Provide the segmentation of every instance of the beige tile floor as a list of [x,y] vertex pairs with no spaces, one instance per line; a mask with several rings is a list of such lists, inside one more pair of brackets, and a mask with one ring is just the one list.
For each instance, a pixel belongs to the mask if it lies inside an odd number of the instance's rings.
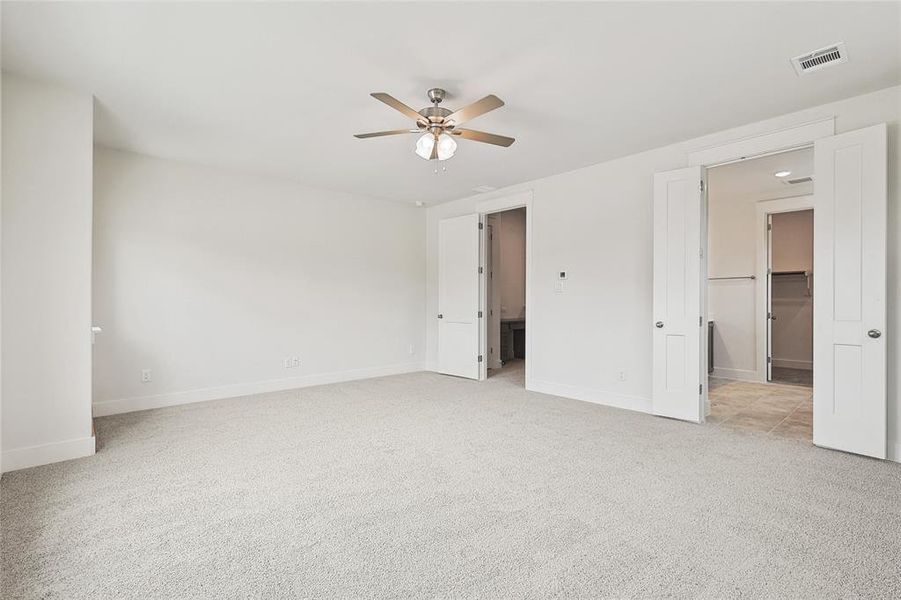
[[717,426],[748,431],[755,431],[778,437],[805,440],[812,440],[812,389],[800,386],[757,383],[711,378],[709,384],[710,413],[706,421]]

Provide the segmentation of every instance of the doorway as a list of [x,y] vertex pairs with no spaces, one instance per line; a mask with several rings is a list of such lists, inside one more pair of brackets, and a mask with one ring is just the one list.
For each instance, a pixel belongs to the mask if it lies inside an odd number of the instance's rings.
[[708,172],[707,273],[708,318],[707,322],[708,392],[707,421],[719,427],[758,432],[774,437],[813,441],[813,286],[813,149],[808,147],[710,168]]
[[[786,152],[785,147],[812,146],[816,186],[814,232],[814,258],[817,268],[814,310],[813,368],[813,444],[879,458],[887,456],[886,422],[886,346],[883,334],[886,322],[886,290],[887,128],[885,123],[836,134],[831,118],[689,153],[689,167],[654,175],[653,348],[652,412],[656,415],[702,423],[710,407],[706,327],[708,286],[707,229],[708,215],[708,169]],[[767,350],[760,337],[758,356]],[[750,274],[734,276],[750,280]]]
[[485,218],[485,277],[486,295],[485,326],[487,377],[492,378],[498,377],[520,386],[525,386],[526,334],[526,267],[527,229],[526,208],[522,207],[488,214]]
[[769,323],[767,334],[768,348],[767,364],[768,370],[768,381],[772,382],[809,387],[813,385],[813,209],[768,214],[768,302],[767,316]]

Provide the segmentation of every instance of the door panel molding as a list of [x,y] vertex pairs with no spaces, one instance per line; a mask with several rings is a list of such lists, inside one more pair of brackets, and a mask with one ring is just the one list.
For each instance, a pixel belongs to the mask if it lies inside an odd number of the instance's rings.
[[886,336],[869,334],[873,331],[886,332],[887,130],[885,123],[816,141],[815,148],[814,277],[814,444],[878,458],[885,458],[887,441],[886,386]]
[[652,412],[657,415],[697,422],[703,421],[706,390],[706,344],[701,342],[706,336],[706,238],[706,171],[703,167],[697,166],[656,174],[654,178],[654,281],[652,322],[648,324],[653,333],[653,383]]

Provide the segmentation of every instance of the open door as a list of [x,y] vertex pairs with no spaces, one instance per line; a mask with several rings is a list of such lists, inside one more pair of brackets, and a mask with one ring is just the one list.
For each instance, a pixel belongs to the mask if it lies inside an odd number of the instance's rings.
[[815,141],[814,258],[817,270],[814,309],[814,418],[813,441],[817,445],[880,458],[886,457],[886,342],[884,337],[886,317],[887,140],[885,123]]
[[444,219],[439,222],[438,341],[438,369],[440,373],[475,379],[480,379],[479,334],[480,281],[479,269],[480,233],[479,215],[473,214],[454,218]]
[[701,166],[655,174],[654,184],[653,361],[653,383],[652,412],[657,415],[697,422],[703,420],[704,386],[706,367],[706,344],[702,343],[706,298],[706,170]]

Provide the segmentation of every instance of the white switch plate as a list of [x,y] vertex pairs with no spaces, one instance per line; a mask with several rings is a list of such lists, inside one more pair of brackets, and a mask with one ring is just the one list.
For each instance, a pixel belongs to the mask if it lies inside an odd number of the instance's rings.
[[152,373],[150,369],[143,369],[141,373],[141,379],[142,383],[147,383],[152,381]]

